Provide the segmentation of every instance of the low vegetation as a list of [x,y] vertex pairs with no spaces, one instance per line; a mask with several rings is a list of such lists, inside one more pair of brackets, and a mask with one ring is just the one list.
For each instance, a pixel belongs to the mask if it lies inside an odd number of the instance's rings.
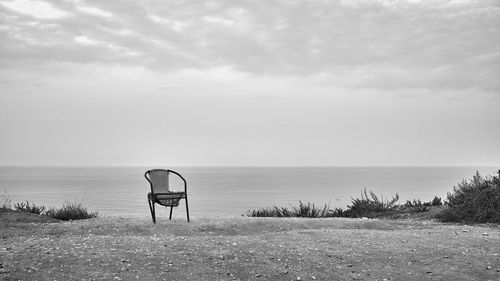
[[57,209],[53,208],[48,209],[46,213],[47,216],[60,220],[66,220],[64,221],[73,220],[86,219],[93,218],[97,217],[98,213],[96,212],[89,212],[86,207],[84,207],[82,203],[65,203],[62,207]]
[[498,176],[491,176],[483,177],[477,172],[470,181],[464,180],[456,185],[452,192],[447,194],[447,201],[444,202],[444,207],[441,198],[436,196],[433,200],[427,202],[423,202],[419,199],[408,200],[403,204],[397,204],[399,197],[397,193],[390,201],[378,196],[371,191],[367,192],[366,189],[362,192],[360,198],[352,198],[351,203],[345,210],[338,208],[332,209],[327,205],[319,208],[310,203],[305,204],[299,201],[299,205],[296,207],[292,206],[288,208],[275,206],[247,212],[247,216],[256,217],[309,217],[313,218],[332,217],[343,217],[358,218],[365,217],[369,218],[382,217],[401,217],[401,215],[408,215],[422,213],[427,213],[434,208],[438,208],[438,212],[433,212],[431,217],[443,222],[476,223],[500,223],[500,170]]
[[254,217],[303,217],[316,218],[339,217],[359,218],[364,217],[370,218],[381,217],[389,217],[401,214],[425,212],[430,210],[432,206],[438,206],[442,205],[441,198],[435,197],[432,201],[426,202],[419,200],[408,201],[402,205],[396,203],[399,199],[399,195],[397,194],[389,200],[385,199],[381,196],[377,196],[374,192],[365,190],[361,194],[361,198],[352,198],[351,203],[345,210],[341,208],[331,209],[329,205],[318,207],[314,204],[308,203],[306,204],[300,201],[298,206],[282,207],[275,206],[251,211],[247,212],[247,216]]
[[350,217],[354,218],[361,217],[368,217],[370,218],[379,216],[384,214],[393,213],[399,206],[395,204],[399,199],[399,195],[397,194],[390,200],[384,200],[383,196],[379,199],[377,195],[371,191],[369,192],[370,196],[365,189],[361,194],[361,198],[351,198],[351,203],[343,213],[344,217]]
[[345,210],[341,208],[331,209],[329,205],[325,205],[320,207],[310,203],[306,204],[300,201],[298,206],[282,207],[275,206],[251,211],[247,212],[247,216],[252,217],[296,217],[319,218],[344,217],[345,218],[360,218],[365,217],[370,218],[392,216],[405,213],[416,213],[430,210],[431,206],[441,205],[441,199],[437,197],[440,200],[435,200],[423,203],[419,200],[408,201],[403,205],[395,204],[399,199],[398,193],[390,200],[384,200],[383,196],[380,198],[371,191],[365,189],[361,194],[361,198],[352,198],[351,203]]
[[45,210],[45,206],[38,206],[32,203],[31,204],[28,201],[24,202],[17,203],[14,205],[14,209],[17,210],[24,212],[32,213],[37,214],[42,214]]
[[423,202],[419,199],[413,199],[413,201],[407,200],[405,204],[401,207],[405,208],[411,212],[426,212],[430,210],[432,206],[442,206],[443,204],[440,197],[435,196],[433,200],[428,202]]
[[[14,204],[13,210],[23,212],[44,215],[55,219],[68,221],[73,220],[85,219],[94,218],[98,216],[98,212],[92,212],[88,211],[86,207],[81,203],[65,203],[62,207],[58,208],[48,208],[48,209],[44,206],[39,206],[27,201]],[[3,204],[0,207],[1,209],[5,209],[12,210],[11,204],[11,200],[6,201],[6,195],[5,195]]]
[[464,180],[454,187],[452,192],[447,195],[446,207],[437,215],[437,219],[443,222],[479,223],[500,223],[500,169],[497,176],[492,176],[483,177],[477,172],[470,181]]
[[275,206],[271,208],[265,208],[249,212],[247,215],[253,217],[305,217],[312,218],[329,217],[333,217],[332,211],[328,205],[319,208],[313,204],[309,203],[305,204],[299,201],[299,205],[295,207],[285,208],[287,207],[279,207]]
[[11,209],[11,199],[7,194],[6,189],[4,189],[4,191],[2,195],[2,198],[0,202],[0,208],[5,209]]

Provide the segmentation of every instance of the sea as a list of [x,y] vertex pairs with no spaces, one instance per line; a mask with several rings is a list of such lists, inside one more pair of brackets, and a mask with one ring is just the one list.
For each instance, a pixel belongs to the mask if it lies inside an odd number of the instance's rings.
[[[497,174],[499,167],[165,167],[0,167],[0,205],[7,204],[13,206],[17,203],[27,201],[32,204],[50,207],[59,207],[66,203],[82,203],[90,211],[97,211],[100,215],[111,216],[150,216],[147,198],[150,187],[144,176],[146,170],[156,168],[171,169],[183,175],[187,182],[189,208],[191,217],[243,216],[252,210],[273,206],[286,207],[296,206],[300,202],[314,204],[319,207],[327,205],[331,208],[345,208],[353,198],[359,198],[364,190],[374,192],[379,198],[390,199],[398,193],[401,204],[408,200],[419,199],[423,201],[430,201],[436,196],[446,199],[446,195],[461,181],[470,179],[477,172],[484,176]],[[184,201],[181,201],[180,207],[173,210],[173,219],[185,219]],[[182,181],[173,179],[173,189],[182,188]],[[156,212],[158,216],[169,215],[166,207]]]

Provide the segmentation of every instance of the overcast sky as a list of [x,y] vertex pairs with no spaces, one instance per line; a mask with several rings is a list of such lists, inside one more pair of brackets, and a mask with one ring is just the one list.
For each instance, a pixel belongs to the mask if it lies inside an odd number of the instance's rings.
[[63,1],[0,0],[0,165],[268,165],[464,165],[469,166],[500,165],[500,1],[356,1],[277,0],[173,1]]

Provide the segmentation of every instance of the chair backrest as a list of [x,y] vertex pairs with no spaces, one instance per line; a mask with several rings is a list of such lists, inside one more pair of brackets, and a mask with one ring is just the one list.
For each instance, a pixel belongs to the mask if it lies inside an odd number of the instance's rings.
[[168,170],[158,169],[153,169],[155,170],[151,170],[147,171],[145,175],[147,180],[150,182],[151,188],[151,192],[154,193],[166,193],[170,192],[169,183],[169,172]]

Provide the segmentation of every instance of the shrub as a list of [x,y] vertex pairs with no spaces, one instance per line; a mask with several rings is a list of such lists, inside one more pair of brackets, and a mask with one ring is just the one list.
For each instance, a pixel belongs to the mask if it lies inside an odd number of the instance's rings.
[[411,201],[407,200],[405,204],[402,207],[402,209],[407,209],[411,212],[424,212],[428,211],[430,206],[431,206],[431,202],[427,202],[421,203],[423,202],[419,199],[413,199],[413,201]]
[[7,194],[6,189],[4,189],[4,194],[3,192],[0,208],[5,209],[11,209],[11,199]]
[[306,217],[313,218],[324,217],[328,216],[329,208],[325,203],[325,206],[321,209],[320,209],[314,206],[316,205],[310,203],[304,204],[300,201],[299,200],[299,204],[298,208],[294,208],[293,212],[295,217]]
[[88,212],[86,208],[80,203],[65,203],[61,208],[57,209],[51,208],[47,210],[46,215],[56,219],[68,221],[69,220],[75,220],[93,218],[97,217],[98,213],[96,212]]
[[440,197],[435,196],[433,200],[431,201],[431,205],[434,206],[441,206],[443,204]]
[[316,207],[314,204],[309,203],[305,204],[299,200],[299,206],[289,208],[276,206],[269,208],[264,208],[247,212],[247,216],[252,217],[302,217],[315,218],[338,217],[351,217],[355,218],[360,217],[373,217],[388,214],[397,210],[399,206],[395,203],[399,200],[398,194],[389,201],[382,199],[384,198],[379,199],[371,190],[369,197],[366,189],[361,194],[361,199],[352,199],[352,205],[348,206],[346,210],[340,208],[330,209],[329,205],[325,205],[321,208]]
[[329,213],[329,217],[347,217],[346,211],[345,211],[341,208],[335,208],[334,210],[330,210]]
[[271,208],[264,208],[247,212],[247,216],[252,217],[288,217],[288,215],[284,215],[288,213],[288,211],[285,207],[280,208],[276,206],[275,206]]
[[453,188],[453,192],[447,194],[447,207],[437,215],[437,219],[444,222],[480,223],[500,223],[500,169],[499,176],[493,176],[483,177],[477,172],[470,181],[464,180]]
[[331,211],[328,205],[326,205],[322,208],[318,208],[313,204],[309,203],[305,204],[299,201],[299,206],[295,207],[292,206],[290,209],[285,207],[279,207],[275,206],[270,208],[264,208],[247,212],[247,216],[254,217],[306,217],[310,218],[331,217]]
[[20,203],[16,203],[14,206],[15,209],[20,211],[25,212],[37,214],[42,214],[45,209],[45,207],[43,206],[36,206],[36,205],[32,203],[30,206],[30,204],[27,200],[26,203],[22,202]]
[[369,218],[381,215],[390,213],[396,210],[398,206],[396,203],[399,199],[399,195],[397,194],[389,201],[382,198],[380,200],[371,190],[369,197],[365,188],[361,194],[361,198],[352,199],[352,205],[347,206],[347,210],[343,214],[347,217],[369,217]]
[[246,215],[250,217],[305,217],[314,218],[337,217],[349,217],[354,218],[367,217],[371,218],[376,217],[397,217],[398,214],[419,213],[430,211],[432,206],[437,206],[442,205],[441,198],[435,196],[433,200],[428,202],[423,202],[419,199],[409,200],[403,205],[397,204],[400,195],[396,194],[391,200],[384,200],[383,196],[379,199],[373,192],[365,189],[361,194],[361,198],[351,198],[352,202],[345,210],[341,208],[330,209],[329,205],[325,204],[323,208],[319,208],[310,203],[305,204],[300,201],[298,206],[289,208],[276,206],[268,208],[263,208],[258,210],[248,211]]

